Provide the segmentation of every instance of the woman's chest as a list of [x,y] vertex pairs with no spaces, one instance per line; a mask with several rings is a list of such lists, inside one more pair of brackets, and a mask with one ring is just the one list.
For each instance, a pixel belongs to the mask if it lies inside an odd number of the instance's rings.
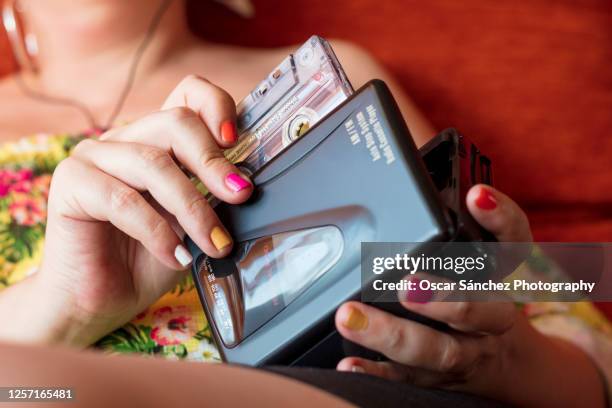
[[[17,88],[5,93],[0,87],[0,142],[15,140],[26,135],[42,133],[57,134],[61,133],[75,134],[92,128],[93,123],[88,118],[88,114],[92,116],[98,126],[107,128],[109,124],[118,125],[133,121],[159,109],[168,95],[189,71],[172,72],[147,79],[143,78],[131,89],[126,99],[122,102],[119,92],[110,91],[96,100],[104,102],[93,103],[85,98],[68,98],[64,100],[44,100],[40,97],[31,97]],[[220,74],[207,77],[211,81],[227,91],[238,103],[261,78],[253,73],[247,75],[230,77]],[[91,85],[91,93],[104,92],[97,86]],[[118,115],[112,116],[114,111],[118,111]],[[82,86],[89,87],[88,83]]]

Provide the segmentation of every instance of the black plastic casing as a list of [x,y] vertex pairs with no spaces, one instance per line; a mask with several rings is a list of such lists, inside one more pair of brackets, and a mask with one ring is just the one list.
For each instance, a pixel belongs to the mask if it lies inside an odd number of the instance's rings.
[[490,159],[482,154],[472,142],[452,127],[441,132],[426,144],[421,147],[419,151],[430,176],[442,200],[447,207],[448,213],[453,220],[455,231],[454,241],[495,241],[494,236],[482,228],[471,216],[468,211],[465,198],[469,189],[475,184],[494,184]]
[[[251,199],[243,205],[219,204],[215,210],[237,243],[283,232],[329,225],[339,227],[344,240],[344,250],[336,264],[293,301],[261,327],[232,348],[225,347],[206,305],[199,268],[207,256],[187,237],[186,242],[194,258],[193,273],[196,286],[224,361],[255,366],[275,364],[332,367],[347,353],[353,353],[335,332],[333,318],[336,309],[345,301],[360,298],[361,285],[360,250],[362,242],[415,242],[469,240],[480,240],[488,238],[466,212],[463,203],[467,189],[473,182],[490,182],[490,162],[481,156],[461,153],[472,151],[472,145],[451,128],[424,146],[422,152],[430,170],[425,165],[400,112],[387,86],[378,79],[365,85],[348,100],[253,176],[256,189]],[[345,124],[360,112],[366,114],[374,110],[394,159],[389,164],[388,155],[375,160],[365,141],[353,144]],[[478,172],[465,176],[466,163],[475,158],[478,162]]]

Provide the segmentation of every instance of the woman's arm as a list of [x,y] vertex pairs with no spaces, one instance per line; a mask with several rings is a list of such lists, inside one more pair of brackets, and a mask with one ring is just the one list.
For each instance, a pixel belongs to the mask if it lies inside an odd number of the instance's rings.
[[130,406],[225,407],[244,406],[246,398],[250,407],[280,406],[303,407],[351,407],[345,401],[315,388],[294,380],[257,370],[226,365],[166,361],[161,359],[132,356],[107,356],[100,353],[0,344],[0,385],[20,387],[55,387],[72,389],[74,401],[45,402],[43,406],[56,407],[88,407]]

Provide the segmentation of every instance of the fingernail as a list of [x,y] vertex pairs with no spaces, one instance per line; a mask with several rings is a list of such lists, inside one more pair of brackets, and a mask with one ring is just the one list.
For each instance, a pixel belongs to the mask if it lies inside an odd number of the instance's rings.
[[343,322],[342,321],[343,326],[350,330],[360,331],[366,328],[368,324],[367,316],[358,309],[350,306],[348,314]]
[[190,253],[183,245],[179,244],[175,249],[174,254],[176,260],[184,267],[188,266],[192,261],[193,259]]
[[238,138],[237,131],[235,123],[231,120],[225,120],[221,125],[221,136],[223,141],[227,143],[235,143]]
[[351,371],[355,373],[365,373],[365,369],[364,368],[360,366],[355,365],[351,367]]
[[234,192],[238,192],[251,186],[251,183],[243,178],[237,173],[231,173],[226,176],[225,180],[228,187]]
[[475,201],[476,205],[481,209],[486,210],[494,210],[497,206],[497,201],[494,196],[489,190],[485,188],[481,188],[478,196]]
[[416,303],[427,303],[432,299],[433,295],[433,291],[428,289],[424,290],[420,286],[421,279],[417,278],[411,278],[409,281],[414,282],[413,289],[406,291],[405,296],[405,300],[409,302]]
[[221,250],[231,244],[232,240],[224,230],[220,226],[215,226],[212,230],[210,234],[210,238],[217,250]]

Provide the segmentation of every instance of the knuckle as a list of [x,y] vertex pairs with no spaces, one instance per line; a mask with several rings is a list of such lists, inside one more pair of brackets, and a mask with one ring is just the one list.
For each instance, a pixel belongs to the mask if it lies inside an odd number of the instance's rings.
[[216,86],[212,85],[210,90],[211,94],[211,98],[216,102],[221,105],[226,105],[229,107],[234,107],[235,105],[233,98],[223,89]]
[[54,214],[60,214],[66,211],[69,212],[70,208],[80,207],[75,202],[75,196],[77,189],[77,184],[82,178],[74,177],[82,168],[74,157],[69,157],[59,162],[54,171],[49,188],[48,199],[47,203],[48,209],[48,216],[50,220]]
[[159,216],[155,216],[149,223],[148,229],[149,233],[148,234],[153,246],[158,253],[163,253],[166,248],[166,242],[168,242],[170,237],[169,232],[170,227],[167,221]]
[[201,152],[199,162],[202,163],[203,167],[209,170],[219,168],[229,163],[226,158],[219,149],[205,149]]
[[74,170],[76,166],[76,159],[69,157],[59,162],[54,170],[49,188],[49,204],[54,203],[61,194],[56,194],[56,192],[61,191],[63,186],[70,186],[74,189],[74,185],[72,181],[73,177],[76,173]]
[[179,85],[180,86],[190,86],[196,84],[210,84],[210,81],[205,78],[200,76],[196,74],[187,74],[181,81]]
[[166,131],[172,136],[173,142],[183,142],[191,137],[195,134],[199,134],[201,131],[201,122],[198,114],[188,107],[180,106],[162,112],[166,115],[163,125]]
[[404,331],[397,325],[391,324],[387,326],[392,328],[391,329],[387,338],[386,346],[387,352],[393,355],[398,355],[402,352],[405,347],[405,343],[406,337]]
[[60,181],[65,177],[71,173],[71,169],[75,167],[74,166],[76,159],[72,157],[69,157],[59,162],[54,171],[52,179],[52,184],[56,183]]
[[174,124],[183,122],[187,120],[192,120],[196,115],[194,111],[187,107],[183,106],[179,106],[168,109],[163,112],[167,119],[169,123],[173,123]]
[[451,317],[449,323],[459,324],[463,324],[468,322],[472,315],[474,306],[471,302],[467,302],[455,302]]
[[200,91],[205,93],[208,100],[218,103],[227,103],[234,107],[235,105],[234,101],[230,94],[220,87],[216,85],[207,79],[196,75],[192,74],[187,76],[182,80],[181,85],[186,88],[189,89],[199,88]]
[[99,142],[95,140],[90,138],[86,138],[81,141],[73,148],[72,155],[77,156],[83,154],[83,151],[87,151],[88,149],[95,148],[95,147]]
[[120,187],[116,187],[111,190],[110,197],[110,203],[112,211],[122,211],[127,209],[131,207],[135,204],[142,198],[139,192],[126,186],[122,186]]
[[115,126],[111,129],[108,130],[102,134],[97,138],[100,141],[115,140],[119,139],[119,137],[124,129],[131,125],[129,124],[122,124],[124,125],[119,125]]
[[51,187],[60,184],[66,184],[71,187],[75,183],[79,183],[83,181],[78,175],[84,170],[85,166],[79,159],[71,156],[64,159],[58,163],[53,172],[51,180]]
[[439,370],[442,372],[455,372],[461,369],[461,364],[463,360],[463,351],[458,342],[453,339],[449,337],[445,343],[441,355],[439,363]]
[[189,200],[188,200],[185,206],[187,216],[192,217],[196,220],[199,220],[203,213],[209,208],[209,204],[204,195],[200,194],[196,194]]
[[166,231],[167,221],[159,216],[152,216],[148,223],[148,229],[151,237],[155,238],[166,235]]
[[145,167],[150,168],[161,169],[165,169],[173,165],[174,165],[174,161],[168,153],[164,150],[153,147],[145,147],[140,149],[139,154],[142,161]]

